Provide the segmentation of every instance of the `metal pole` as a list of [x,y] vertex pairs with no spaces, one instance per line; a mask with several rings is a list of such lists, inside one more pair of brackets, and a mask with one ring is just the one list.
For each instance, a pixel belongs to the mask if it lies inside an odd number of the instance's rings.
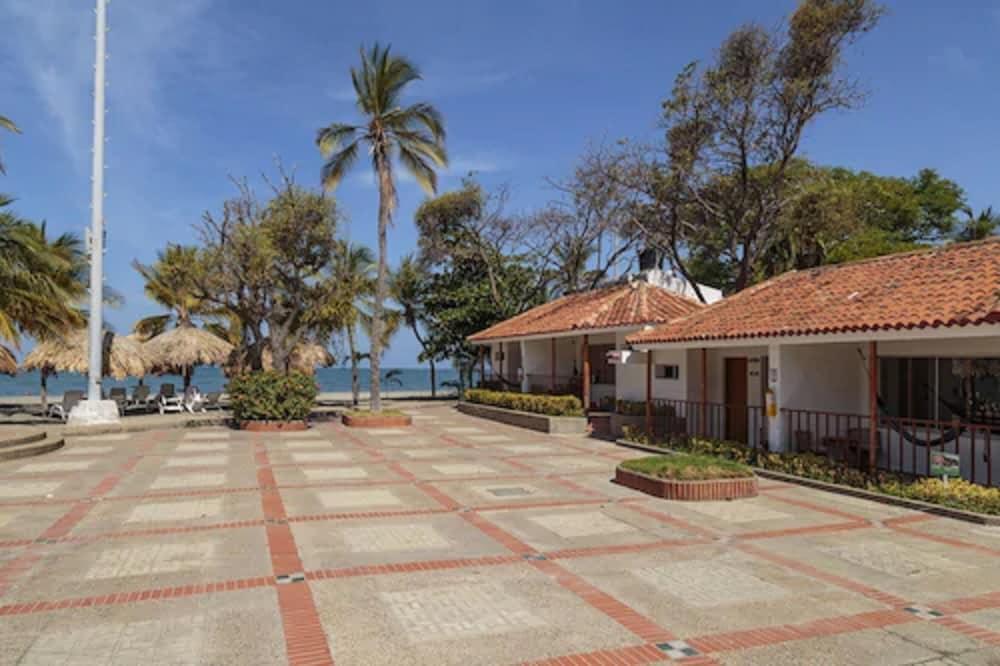
[[103,304],[103,205],[104,191],[103,183],[105,118],[105,71],[107,20],[106,0],[96,0],[96,14],[93,143],[92,158],[92,188],[90,248],[90,298],[89,333],[88,401],[101,401],[102,356],[103,348],[102,332],[103,328],[102,308]]

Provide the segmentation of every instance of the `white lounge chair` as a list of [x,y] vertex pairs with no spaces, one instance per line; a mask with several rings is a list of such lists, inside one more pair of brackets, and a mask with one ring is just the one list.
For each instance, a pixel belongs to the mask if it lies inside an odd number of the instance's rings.
[[199,411],[205,412],[205,401],[200,391],[197,386],[190,386],[185,391],[183,398],[183,407],[189,412],[193,414]]
[[79,390],[72,390],[64,392],[61,403],[50,405],[46,415],[59,418],[64,421],[68,420],[69,412],[84,398],[84,392]]
[[183,397],[175,393],[174,385],[169,383],[160,384],[160,389],[157,398],[157,404],[161,415],[167,412],[182,412],[184,408],[183,403]]

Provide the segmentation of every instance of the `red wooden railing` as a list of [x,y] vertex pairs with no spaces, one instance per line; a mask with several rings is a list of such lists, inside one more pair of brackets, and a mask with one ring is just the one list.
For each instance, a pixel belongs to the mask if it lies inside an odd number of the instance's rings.
[[678,400],[657,399],[652,401],[654,433],[659,436],[697,436],[718,439],[734,440],[755,448],[767,449],[768,424],[762,407],[757,406]]

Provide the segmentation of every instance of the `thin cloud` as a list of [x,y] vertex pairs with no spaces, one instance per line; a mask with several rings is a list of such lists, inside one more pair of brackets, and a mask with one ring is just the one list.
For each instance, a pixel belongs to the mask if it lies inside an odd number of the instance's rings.
[[929,61],[931,65],[948,71],[956,75],[966,76],[977,74],[980,69],[980,62],[975,58],[971,56],[963,49],[957,46],[951,46],[943,48],[929,56]]

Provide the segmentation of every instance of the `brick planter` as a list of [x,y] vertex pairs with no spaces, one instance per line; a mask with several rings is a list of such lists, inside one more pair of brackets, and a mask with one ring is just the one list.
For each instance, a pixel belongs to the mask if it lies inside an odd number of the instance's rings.
[[280,432],[303,431],[308,429],[309,425],[304,421],[239,421],[238,425],[240,429],[252,432]]
[[653,496],[671,500],[696,501],[730,500],[757,496],[758,492],[757,476],[745,478],[722,479],[699,481],[682,481],[659,478],[626,469],[619,466],[616,470],[615,482]]
[[348,427],[363,428],[390,428],[412,426],[412,418],[407,415],[392,415],[364,416],[362,417],[354,416],[344,413],[341,419],[343,424]]

